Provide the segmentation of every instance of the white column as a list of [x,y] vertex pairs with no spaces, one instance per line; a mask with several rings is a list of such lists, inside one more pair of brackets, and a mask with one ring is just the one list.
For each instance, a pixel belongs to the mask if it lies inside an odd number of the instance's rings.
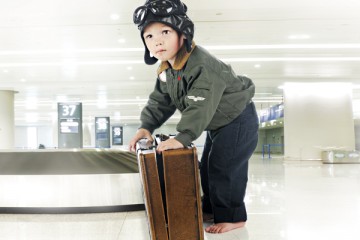
[[57,148],[58,146],[58,123],[57,116],[53,118],[52,123],[52,128],[53,146],[51,147]]
[[14,116],[14,94],[17,92],[10,90],[0,90],[0,149],[9,149],[14,148],[15,123]]
[[322,150],[330,147],[351,150],[355,150],[355,138],[352,105],[352,89],[350,83],[286,83],[284,89],[284,127],[285,149],[284,158],[291,160],[320,160]]

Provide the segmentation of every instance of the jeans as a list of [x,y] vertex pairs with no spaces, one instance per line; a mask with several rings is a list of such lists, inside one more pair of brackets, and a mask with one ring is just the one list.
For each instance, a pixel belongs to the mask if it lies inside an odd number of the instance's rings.
[[200,164],[201,185],[204,193],[203,200],[203,211],[209,213],[214,213],[214,223],[229,222],[242,222],[247,220],[247,214],[244,200],[248,178],[248,162],[257,145],[258,137],[258,118],[254,103],[249,103],[241,114],[229,124],[219,129],[207,131],[207,134],[203,153]]

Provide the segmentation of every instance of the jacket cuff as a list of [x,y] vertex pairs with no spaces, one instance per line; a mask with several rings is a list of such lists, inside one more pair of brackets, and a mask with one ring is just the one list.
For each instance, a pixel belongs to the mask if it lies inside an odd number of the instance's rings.
[[192,138],[189,134],[185,133],[178,133],[174,138],[178,141],[183,144],[184,148],[185,147],[189,146],[192,142],[193,140]]
[[153,133],[156,128],[156,127],[153,126],[149,124],[142,123],[139,128],[147,129],[152,135]]

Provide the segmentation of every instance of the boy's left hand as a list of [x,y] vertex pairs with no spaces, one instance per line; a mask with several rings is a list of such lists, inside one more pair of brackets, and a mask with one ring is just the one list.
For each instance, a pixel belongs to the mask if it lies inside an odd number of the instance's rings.
[[184,148],[184,146],[180,142],[173,138],[171,138],[167,140],[162,142],[158,145],[156,150],[159,152],[161,152],[165,150],[174,149]]

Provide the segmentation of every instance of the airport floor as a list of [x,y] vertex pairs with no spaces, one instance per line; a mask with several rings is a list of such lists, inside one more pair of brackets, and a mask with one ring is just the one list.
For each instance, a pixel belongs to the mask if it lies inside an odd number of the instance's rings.
[[[245,227],[222,234],[213,234],[205,233],[205,240],[325,240],[360,240],[360,164],[324,164],[319,161],[283,161],[281,155],[263,159],[260,155],[254,155],[250,161],[249,178],[246,201],[248,212],[248,221]],[[106,213],[98,214],[60,214],[56,215],[40,214],[0,214],[0,240],[131,240],[150,240],[146,218],[144,210],[135,212]]]

